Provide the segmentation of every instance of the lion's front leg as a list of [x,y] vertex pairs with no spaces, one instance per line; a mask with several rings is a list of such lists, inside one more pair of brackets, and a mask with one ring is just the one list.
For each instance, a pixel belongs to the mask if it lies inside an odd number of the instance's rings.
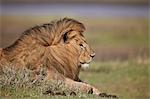
[[66,88],[70,89],[71,90],[79,90],[81,92],[85,93],[92,94],[102,97],[106,97],[110,99],[119,99],[116,95],[106,94],[107,93],[102,93],[96,88],[95,87],[88,84],[87,83],[79,82],[74,81],[68,78],[65,78],[65,84]]
[[98,95],[100,94],[100,91],[94,87],[88,84],[81,82],[77,82],[68,78],[65,78],[64,82],[65,81],[64,83],[66,88],[70,89],[71,90],[77,90],[84,93],[88,93]]
[[59,73],[57,73],[53,71],[49,71],[49,72],[46,78],[44,79],[49,81],[50,80],[54,81],[54,83],[57,83],[54,85],[58,85],[57,84],[58,81],[62,83],[65,89],[70,91],[71,92],[78,92],[92,94],[99,95],[100,93],[100,91],[94,87],[90,85],[83,82],[81,82],[75,81],[71,79],[66,77],[63,75]]

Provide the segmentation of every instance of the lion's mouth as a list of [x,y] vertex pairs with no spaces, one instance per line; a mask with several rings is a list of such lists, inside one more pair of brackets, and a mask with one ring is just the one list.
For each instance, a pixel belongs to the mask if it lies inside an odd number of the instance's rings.
[[80,65],[83,70],[86,69],[88,69],[92,60],[92,59],[91,57],[88,61],[84,62],[80,62]]
[[81,64],[81,68],[84,69],[84,70],[89,68],[89,63],[83,63],[85,64]]

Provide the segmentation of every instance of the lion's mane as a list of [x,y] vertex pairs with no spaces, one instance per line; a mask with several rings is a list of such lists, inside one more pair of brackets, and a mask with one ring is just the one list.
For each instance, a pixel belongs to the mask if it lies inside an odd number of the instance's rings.
[[[0,64],[3,65],[5,64],[3,63],[10,63],[20,68],[25,66],[30,69],[37,70],[38,70],[39,66],[42,65],[47,66],[51,71],[58,72],[72,79],[77,80],[78,80],[78,77],[79,69],[76,62],[77,61],[75,57],[77,57],[77,52],[74,50],[72,50],[71,46],[67,45],[67,48],[62,46],[59,47],[59,42],[60,44],[63,37],[65,34],[66,33],[70,31],[77,31],[82,34],[85,29],[84,25],[81,23],[75,20],[69,18],[65,18],[59,20],[53,21],[47,24],[45,24],[31,28],[24,32],[19,39],[10,46],[3,49],[2,52],[0,60]],[[48,46],[52,46],[50,47],[48,49]]]

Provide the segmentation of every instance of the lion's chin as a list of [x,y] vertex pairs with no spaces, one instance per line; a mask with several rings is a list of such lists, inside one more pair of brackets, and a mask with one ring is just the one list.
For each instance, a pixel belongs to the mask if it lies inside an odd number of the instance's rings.
[[84,70],[89,68],[89,64],[85,63],[86,64],[81,64],[81,68]]

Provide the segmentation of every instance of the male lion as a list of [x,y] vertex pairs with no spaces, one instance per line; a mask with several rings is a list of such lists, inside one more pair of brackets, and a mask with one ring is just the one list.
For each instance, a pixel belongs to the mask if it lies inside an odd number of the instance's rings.
[[35,71],[35,75],[38,74],[41,65],[42,65],[48,68],[47,73],[47,75],[44,80],[59,79],[64,83],[66,88],[74,90],[74,89],[79,90],[82,92],[88,93],[92,90],[93,95],[94,94],[98,95],[101,93],[96,88],[88,84],[81,81],[78,76],[79,76],[80,69],[83,67],[83,68],[88,67],[88,66],[95,54],[91,48],[90,48],[85,39],[83,33],[85,29],[84,25],[81,23],[73,19],[68,18],[64,18],[57,21],[53,21],[49,23],[34,27],[24,32],[20,38],[14,43],[10,46],[5,48],[0,51],[0,67],[2,67],[7,64],[11,64],[16,67],[15,68],[19,69],[20,68],[25,67],[34,71]]

